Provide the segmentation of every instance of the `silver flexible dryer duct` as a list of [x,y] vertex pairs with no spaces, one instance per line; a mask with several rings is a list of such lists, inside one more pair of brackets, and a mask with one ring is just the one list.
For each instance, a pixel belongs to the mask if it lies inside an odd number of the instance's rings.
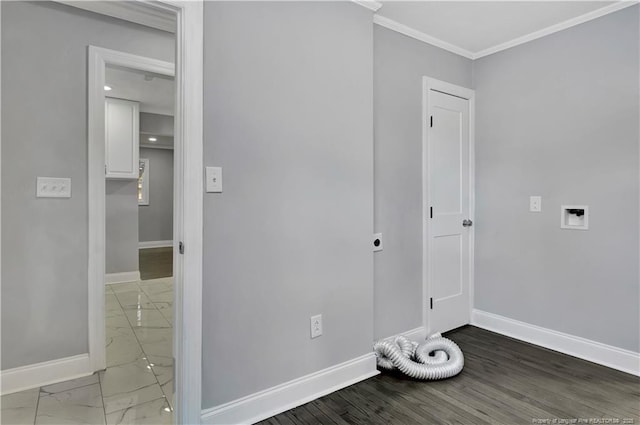
[[464,356],[457,344],[446,338],[439,336],[430,337],[421,345],[400,335],[392,341],[386,340],[377,341],[374,345],[374,351],[377,357],[377,363],[380,368],[390,370],[396,368],[408,376],[416,379],[427,380],[436,380],[448,378],[457,375],[464,367]]

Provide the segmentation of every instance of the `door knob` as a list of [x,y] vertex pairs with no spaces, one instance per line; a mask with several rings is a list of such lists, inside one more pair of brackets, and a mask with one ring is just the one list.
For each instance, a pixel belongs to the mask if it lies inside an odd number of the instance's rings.
[[473,222],[472,221],[468,219],[464,219],[462,223],[462,224],[464,227],[468,227],[472,226]]

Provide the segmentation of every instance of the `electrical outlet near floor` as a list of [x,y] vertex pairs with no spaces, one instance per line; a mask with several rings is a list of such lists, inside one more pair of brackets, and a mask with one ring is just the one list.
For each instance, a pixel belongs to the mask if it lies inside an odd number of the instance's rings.
[[310,318],[310,327],[311,339],[316,338],[322,335],[323,331],[322,326],[322,315],[315,315]]

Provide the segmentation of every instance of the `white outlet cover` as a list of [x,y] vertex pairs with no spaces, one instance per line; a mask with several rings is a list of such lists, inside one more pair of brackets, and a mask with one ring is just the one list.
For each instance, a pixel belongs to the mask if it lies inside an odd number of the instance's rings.
[[542,201],[541,196],[530,196],[530,207],[529,211],[532,212],[541,212],[542,206]]
[[71,178],[37,177],[36,188],[36,198],[71,198]]
[[323,332],[322,319],[322,315],[315,315],[310,318],[310,329],[311,335],[310,335],[312,339],[321,336]]

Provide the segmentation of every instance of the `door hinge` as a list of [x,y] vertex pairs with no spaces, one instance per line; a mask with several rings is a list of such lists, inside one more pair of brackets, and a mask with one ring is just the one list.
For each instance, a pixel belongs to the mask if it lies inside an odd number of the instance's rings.
[[430,309],[433,309],[433,298],[430,298]]
[[430,127],[433,127],[433,116],[430,116]]
[[433,218],[433,207],[430,207],[430,218]]
[[179,254],[184,254],[184,244],[181,240],[179,243]]

